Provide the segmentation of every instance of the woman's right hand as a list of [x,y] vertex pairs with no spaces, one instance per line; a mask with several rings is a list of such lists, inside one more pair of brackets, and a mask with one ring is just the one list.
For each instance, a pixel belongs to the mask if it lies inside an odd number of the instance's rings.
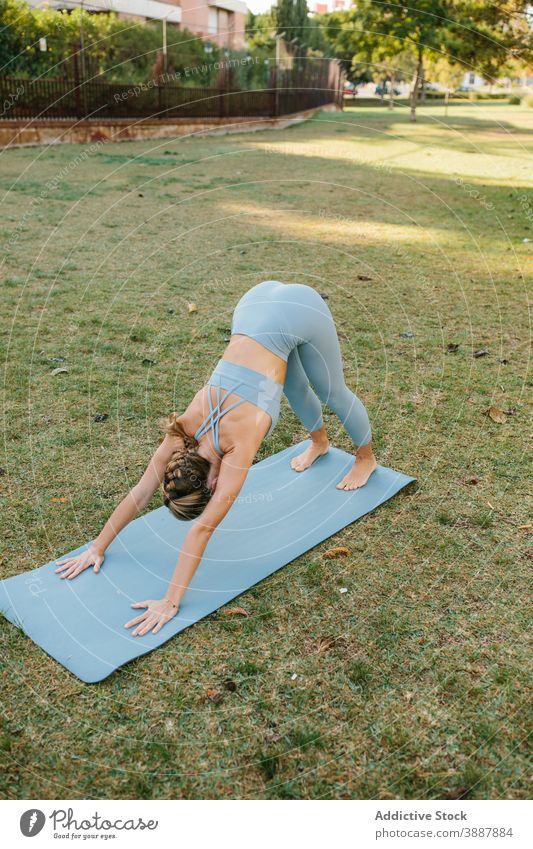
[[100,552],[92,546],[88,550],[76,556],[56,561],[56,565],[61,567],[55,570],[56,574],[61,573],[60,578],[72,579],[91,566],[94,566],[94,573],[99,572],[104,560],[104,554]]

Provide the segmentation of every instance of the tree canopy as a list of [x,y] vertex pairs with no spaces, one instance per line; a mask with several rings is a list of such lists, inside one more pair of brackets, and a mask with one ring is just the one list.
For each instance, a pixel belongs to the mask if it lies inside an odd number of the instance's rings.
[[306,0],[278,0],[278,4],[272,10],[277,32],[279,34],[284,34],[285,43],[292,44],[296,48],[306,42],[309,12]]
[[451,64],[462,65],[465,71],[472,70],[491,81],[505,70],[509,62],[519,56],[523,59],[532,55],[531,26],[528,0],[504,0],[496,5],[482,0],[416,0],[398,0],[391,2],[376,0],[359,0],[348,10],[327,15],[326,33],[336,52],[344,57],[351,54],[353,63],[381,64],[394,69],[397,57],[413,56],[414,70],[411,100],[411,118],[416,121],[416,104],[424,70],[424,62],[429,56],[433,62],[443,57]]

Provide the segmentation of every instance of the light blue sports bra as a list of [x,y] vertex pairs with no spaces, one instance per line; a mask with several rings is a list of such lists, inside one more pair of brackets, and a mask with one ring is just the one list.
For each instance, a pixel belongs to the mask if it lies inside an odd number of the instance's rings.
[[[214,405],[209,390],[207,394],[210,411],[194,435],[197,441],[211,429],[214,448],[218,453],[222,454],[219,442],[219,427],[220,419],[233,408],[246,401],[251,402],[271,416],[271,424],[266,436],[270,435],[278,420],[283,385],[260,373],[241,365],[236,364],[224,359],[220,359],[206,384],[217,388],[217,401]],[[240,398],[222,409],[224,401],[231,394],[237,394]],[[222,389],[226,390],[225,395],[220,394]]]

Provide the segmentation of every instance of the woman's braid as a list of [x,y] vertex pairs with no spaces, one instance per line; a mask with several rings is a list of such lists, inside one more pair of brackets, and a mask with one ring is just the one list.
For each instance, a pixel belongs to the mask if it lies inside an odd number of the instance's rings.
[[178,518],[186,520],[192,519],[200,515],[211,497],[211,492],[207,485],[207,478],[210,467],[209,462],[198,454],[197,449],[198,445],[197,441],[186,433],[176,413],[172,413],[164,423],[165,433],[178,438],[176,447],[166,467],[162,487],[162,491],[164,503],[174,514]]

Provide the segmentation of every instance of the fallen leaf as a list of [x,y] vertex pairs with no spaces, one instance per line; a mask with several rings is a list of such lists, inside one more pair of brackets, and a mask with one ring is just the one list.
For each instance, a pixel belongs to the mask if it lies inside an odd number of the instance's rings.
[[371,281],[372,279],[371,277],[363,275],[357,275],[357,279],[361,281]]
[[348,556],[351,552],[349,548],[345,547],[336,547],[329,550],[324,553],[324,557],[327,559],[334,559],[338,557]]
[[489,350],[487,348],[483,348],[474,352],[473,355],[474,358],[479,358],[485,356],[489,354]]
[[518,529],[529,529],[533,527],[533,526],[530,522],[529,524],[520,525],[519,524]]
[[222,697],[222,693],[218,690],[211,688],[206,689],[206,694],[209,700],[215,703],[221,702]]
[[443,798],[449,800],[458,800],[462,799],[468,795],[470,791],[470,787],[461,787],[454,790],[452,790],[445,794],[444,794]]
[[503,410],[495,406],[491,406],[488,410],[485,411],[485,414],[488,415],[491,420],[497,423],[502,424],[507,421],[507,417]]
[[188,306],[188,310],[189,314],[197,312],[198,309],[196,304],[194,303],[189,303]]
[[338,644],[342,646],[345,640],[341,637],[338,638],[332,635],[324,635],[309,641],[307,644],[307,651],[310,653],[319,653],[329,651]]
[[234,607],[236,608],[231,608],[224,611],[225,616],[235,616],[240,615],[246,617],[250,615],[244,608],[240,607]]
[[64,503],[68,502],[68,498],[66,497],[52,497],[51,500],[54,503]]
[[57,368],[52,370],[51,374],[54,376],[65,373],[68,373],[68,369],[66,368]]
[[459,343],[448,343],[447,348],[447,352],[450,353],[456,353],[460,346]]
[[228,679],[224,681],[224,688],[231,692],[236,692],[237,688],[236,682],[230,679]]

